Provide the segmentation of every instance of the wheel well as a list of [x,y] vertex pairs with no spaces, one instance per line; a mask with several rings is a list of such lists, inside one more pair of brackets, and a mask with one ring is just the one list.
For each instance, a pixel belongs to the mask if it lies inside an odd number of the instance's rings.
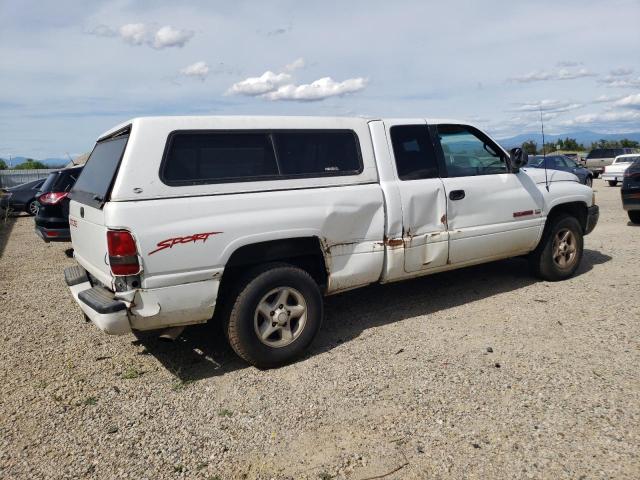
[[566,214],[575,217],[581,225],[583,232],[586,231],[587,223],[587,207],[585,202],[576,202],[565,203],[554,206],[548,214],[547,225],[551,223],[548,221],[562,214]]
[[270,262],[284,262],[294,265],[308,272],[321,288],[326,287],[328,276],[320,240],[316,237],[301,237],[261,242],[243,246],[234,251],[226,264],[221,284],[221,289],[255,266]]

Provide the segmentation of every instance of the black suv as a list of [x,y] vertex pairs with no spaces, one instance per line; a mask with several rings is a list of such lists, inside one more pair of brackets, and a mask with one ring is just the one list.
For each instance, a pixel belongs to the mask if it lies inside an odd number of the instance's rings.
[[640,159],[634,161],[625,171],[621,191],[623,207],[627,211],[630,221],[636,224],[640,224]]
[[37,198],[38,202],[38,210],[35,219],[35,228],[36,232],[45,242],[54,241],[70,241],[69,210],[69,201],[68,195],[84,167],[82,166],[65,169],[50,173],[41,188]]

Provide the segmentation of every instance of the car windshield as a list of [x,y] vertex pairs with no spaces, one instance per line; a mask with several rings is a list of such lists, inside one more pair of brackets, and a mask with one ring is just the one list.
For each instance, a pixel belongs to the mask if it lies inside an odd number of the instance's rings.
[[[560,163],[561,157],[554,155],[546,155],[546,167],[550,169],[557,168]],[[535,156],[530,158],[528,164],[535,168],[545,168],[545,156]]]
[[634,156],[617,158],[614,162],[615,163],[631,163],[639,159],[640,159],[640,155],[638,156]]

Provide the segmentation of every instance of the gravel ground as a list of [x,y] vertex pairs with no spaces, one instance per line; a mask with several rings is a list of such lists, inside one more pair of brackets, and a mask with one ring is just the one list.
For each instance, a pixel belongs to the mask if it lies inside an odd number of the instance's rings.
[[152,335],[109,337],[85,322],[64,284],[62,269],[74,262],[63,254],[67,244],[45,244],[34,235],[32,218],[20,217],[0,231],[0,372],[0,478],[279,478],[405,478],[638,478],[640,474],[640,296],[640,227],[630,226],[620,204],[619,191],[596,181],[601,214],[599,226],[585,241],[585,258],[576,278],[555,284],[530,279],[523,260],[509,260],[387,286],[374,286],[327,299],[326,322],[308,357],[292,365],[267,372],[248,367],[234,356],[215,327],[193,327],[175,344],[161,344]]

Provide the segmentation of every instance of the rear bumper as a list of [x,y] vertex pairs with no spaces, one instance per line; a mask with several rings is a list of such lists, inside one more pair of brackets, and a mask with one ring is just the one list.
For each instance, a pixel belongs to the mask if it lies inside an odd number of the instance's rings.
[[219,285],[219,278],[152,289],[140,289],[124,293],[115,293],[99,285],[93,285],[85,269],[79,265],[65,268],[65,280],[75,300],[86,315],[97,327],[108,334],[121,335],[136,330],[151,330],[205,323],[213,316]]
[[119,335],[130,333],[131,329],[127,311],[127,302],[115,299],[113,293],[100,286],[93,287],[85,270],[78,266],[73,266],[65,269],[64,273],[66,282],[75,300],[85,315],[101,330],[109,334]]
[[36,225],[35,230],[36,234],[43,240],[47,243],[53,241],[71,241],[70,231],[68,228],[64,229],[47,228],[45,227]]
[[599,205],[594,205],[588,208],[587,223],[586,221],[585,235],[586,235],[592,232],[596,226],[599,219]]
[[607,181],[615,181],[622,182],[624,179],[624,172],[619,172],[621,173],[604,173],[601,175],[601,179]]

